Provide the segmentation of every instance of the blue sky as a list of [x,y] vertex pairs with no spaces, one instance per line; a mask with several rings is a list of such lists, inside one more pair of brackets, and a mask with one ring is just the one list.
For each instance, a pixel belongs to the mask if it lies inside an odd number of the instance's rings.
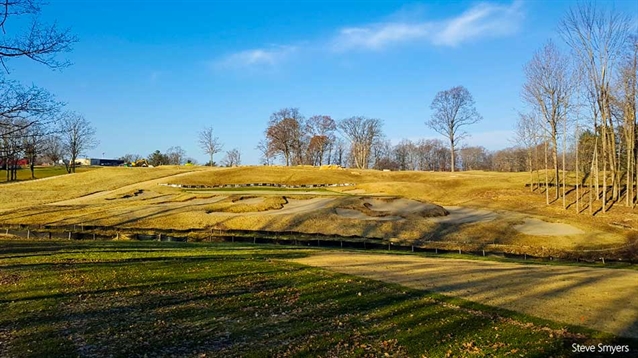
[[[207,125],[212,127],[225,145],[224,150],[240,148],[243,164],[257,164],[260,156],[254,148],[263,135],[270,113],[284,107],[298,107],[306,117],[318,114],[329,115],[336,119],[359,115],[384,119],[384,133],[395,143],[401,139],[436,138],[437,134],[423,124],[431,115],[430,104],[437,92],[458,85],[466,86],[474,97],[478,111],[484,118],[481,123],[467,128],[472,135],[465,142],[497,150],[511,145],[511,132],[521,103],[522,67],[549,38],[563,46],[556,32],[559,20],[574,1],[438,1],[416,2],[386,1],[90,1],[51,1],[43,9],[42,20],[69,27],[79,40],[72,52],[65,55],[74,65],[54,72],[38,64],[22,60],[10,61],[11,77],[46,88],[67,104],[66,109],[81,113],[96,126],[100,146],[86,154],[95,157],[118,157],[127,153],[147,154],[179,145],[193,158],[205,163],[207,157],[196,144],[197,132]],[[638,14],[638,4],[632,0],[600,3],[630,14]]]

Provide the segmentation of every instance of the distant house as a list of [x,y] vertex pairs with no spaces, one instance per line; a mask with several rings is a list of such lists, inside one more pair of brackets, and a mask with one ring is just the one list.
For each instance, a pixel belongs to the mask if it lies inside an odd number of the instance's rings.
[[75,162],[81,165],[92,166],[118,166],[124,164],[124,160],[114,159],[108,159],[88,158],[82,158],[84,159],[79,159]]
[[[24,166],[28,166],[30,164],[28,159],[26,158],[21,158],[23,159],[14,160],[10,160],[8,161],[9,165],[9,168],[16,168],[14,167],[20,168]],[[4,160],[0,160],[0,170],[6,170],[7,166],[6,164],[7,164]]]

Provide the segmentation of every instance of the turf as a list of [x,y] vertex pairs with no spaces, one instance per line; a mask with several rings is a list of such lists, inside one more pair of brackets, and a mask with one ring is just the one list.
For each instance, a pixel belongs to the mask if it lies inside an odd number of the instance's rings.
[[[51,166],[47,167],[35,167],[34,171],[34,175],[36,179],[40,179],[50,177],[68,174],[65,167],[61,166]],[[31,176],[31,172],[29,168],[22,168],[17,171],[17,181],[21,181],[32,180]],[[76,167],[76,173],[80,173],[90,171],[95,169],[99,169],[99,167]],[[6,171],[0,171],[0,183],[6,182]]]
[[406,288],[294,264],[285,260],[313,253],[309,250],[285,249],[273,246],[137,242],[118,242],[18,241],[0,240],[0,343],[0,356],[22,357],[65,356],[382,356],[557,356],[568,355],[574,340],[602,339],[613,343],[614,337],[576,327],[567,327],[525,316]]

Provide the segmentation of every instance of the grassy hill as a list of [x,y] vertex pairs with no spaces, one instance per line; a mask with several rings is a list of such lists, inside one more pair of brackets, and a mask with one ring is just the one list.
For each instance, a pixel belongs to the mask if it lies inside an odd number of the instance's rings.
[[[591,216],[586,206],[581,203],[581,213],[576,213],[574,191],[568,195],[569,210],[564,210],[560,200],[546,206],[544,193],[539,188],[532,192],[527,186],[529,173],[464,172],[454,173],[426,172],[387,172],[368,170],[304,167],[262,167],[229,168],[179,167],[139,168],[104,168],[87,172],[34,181],[3,185],[0,191],[0,224],[55,225],[100,225],[146,229],[206,230],[211,228],[222,229],[285,231],[376,237],[417,243],[421,240],[579,249],[607,248],[625,244],[634,229],[638,229],[638,213],[617,203],[608,213]],[[406,198],[418,203],[430,203],[472,212],[474,216],[496,215],[496,219],[452,222],[430,219],[418,213],[411,215],[380,213],[365,199],[371,195]],[[181,189],[157,184],[203,185],[242,184],[249,183],[273,183],[294,185],[352,183],[356,186],[330,188],[317,191],[241,189],[235,192]],[[515,228],[531,218],[544,223],[561,223],[572,226],[582,233],[575,235],[563,235],[552,233],[533,235],[519,232]]]

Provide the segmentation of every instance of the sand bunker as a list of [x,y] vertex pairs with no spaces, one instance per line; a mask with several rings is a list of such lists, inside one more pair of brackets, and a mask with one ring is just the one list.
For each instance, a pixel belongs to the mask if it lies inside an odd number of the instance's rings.
[[527,218],[523,224],[514,226],[516,230],[524,234],[538,236],[556,236],[573,235],[584,234],[585,232],[571,225],[560,223],[551,223],[543,221],[539,219],[531,218]]
[[389,221],[406,220],[402,218],[397,216],[369,216],[360,211],[353,209],[336,208],[336,214],[344,218],[351,219],[371,221]]
[[446,215],[447,212],[439,206],[434,204],[421,202],[407,199],[398,199],[392,198],[384,199],[373,198],[364,200],[364,204],[368,209],[379,212],[386,212],[391,214],[400,216],[414,214],[420,214],[427,217],[442,216]]
[[468,223],[492,221],[498,217],[497,213],[487,210],[468,208],[454,206],[446,207],[445,208],[450,214],[446,216],[436,217],[431,219],[436,221],[436,222],[452,224],[463,224]]
[[262,203],[264,200],[264,198],[262,197],[251,197],[249,198],[241,198],[238,200],[233,202],[236,204],[253,205],[254,205]]

